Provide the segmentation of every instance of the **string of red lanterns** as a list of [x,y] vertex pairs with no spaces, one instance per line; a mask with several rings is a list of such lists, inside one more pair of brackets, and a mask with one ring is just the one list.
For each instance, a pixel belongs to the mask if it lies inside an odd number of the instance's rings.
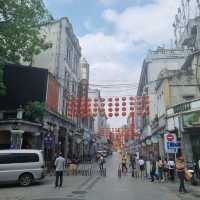
[[[83,96],[80,100],[78,97],[69,96],[68,107],[68,116],[71,117],[80,117],[82,118],[90,116],[96,117],[98,115],[107,117],[111,118],[112,117],[120,117],[118,116],[126,117],[129,113],[133,118],[135,115],[135,113],[138,117],[138,119],[142,118],[143,115],[148,116],[149,116],[150,112],[149,111],[149,96],[135,96],[137,97],[132,96],[128,98],[126,97],[117,97],[111,98],[113,97],[103,98],[93,98],[89,97],[87,101]],[[134,112],[137,111],[136,113]]]

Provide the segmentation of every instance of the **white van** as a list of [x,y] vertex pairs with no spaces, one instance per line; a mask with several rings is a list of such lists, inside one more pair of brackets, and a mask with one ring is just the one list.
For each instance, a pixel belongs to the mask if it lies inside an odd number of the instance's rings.
[[0,182],[17,182],[22,186],[26,186],[30,185],[33,181],[43,179],[45,174],[44,171],[44,161],[42,153],[42,151],[38,150],[0,150]]

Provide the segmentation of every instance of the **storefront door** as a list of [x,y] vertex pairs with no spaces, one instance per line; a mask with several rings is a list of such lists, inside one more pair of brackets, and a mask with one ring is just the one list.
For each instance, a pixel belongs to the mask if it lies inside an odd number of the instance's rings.
[[194,161],[196,161],[200,160],[200,135],[191,135],[191,142],[192,146],[193,156]]

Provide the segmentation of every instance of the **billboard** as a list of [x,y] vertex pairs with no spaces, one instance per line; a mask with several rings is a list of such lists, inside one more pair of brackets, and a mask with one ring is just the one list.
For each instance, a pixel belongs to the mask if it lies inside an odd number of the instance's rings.
[[59,90],[60,86],[57,80],[50,74],[49,73],[48,84],[47,100],[47,105],[49,109],[55,112],[58,112],[59,98]]
[[36,68],[28,66],[24,66],[15,64],[6,64],[5,68],[4,69],[4,81],[6,88],[6,95],[0,97],[0,110],[14,110],[20,107],[20,105],[23,106],[27,104],[28,102],[32,101],[36,101],[45,102],[46,100],[47,82],[48,74],[48,70],[46,69]]

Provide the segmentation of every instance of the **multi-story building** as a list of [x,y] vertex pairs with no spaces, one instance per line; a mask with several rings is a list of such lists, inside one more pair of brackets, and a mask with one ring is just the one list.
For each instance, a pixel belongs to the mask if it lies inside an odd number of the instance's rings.
[[[24,148],[39,149],[43,149],[45,154],[45,160],[50,161],[54,158],[55,152],[62,151],[63,155],[67,157],[68,151],[68,135],[66,134],[67,130],[76,128],[75,127],[74,123],[70,120],[58,114],[59,92],[60,84],[50,72],[46,69],[9,64],[6,64],[4,70],[4,79],[7,90],[6,91],[6,95],[0,97],[0,149],[16,148],[17,149]],[[28,108],[27,105],[31,105]]]
[[[80,64],[80,75],[79,92],[79,98],[81,101],[83,98],[85,102],[88,102],[88,98],[89,80],[89,72],[90,68],[88,63],[86,59],[84,58],[82,58]],[[91,130],[92,132],[93,130],[93,121],[94,123],[93,117],[85,116],[85,117],[81,119],[80,123],[80,127],[82,128],[86,128]],[[87,111],[87,104],[85,104],[85,111]]]
[[80,68],[81,48],[78,40],[73,31],[72,26],[67,17],[64,17],[59,20],[51,22],[42,26],[41,26],[40,30],[41,34],[46,36],[46,41],[52,43],[52,48],[47,49],[46,51],[42,51],[39,55],[34,56],[32,60],[32,66],[48,69],[55,77],[61,85],[60,91],[59,104],[59,113],[65,114],[66,110],[66,102],[69,95],[77,96],[78,92],[78,88],[80,77]]
[[[152,125],[157,118],[157,104],[158,104],[156,92],[156,86],[158,81],[158,77],[160,73],[163,69],[175,70],[180,69],[189,53],[190,53],[190,50],[180,49],[165,49],[160,47],[155,51],[150,51],[147,56],[143,63],[141,75],[137,92],[137,96],[149,96],[149,108],[150,114],[147,116],[143,115],[141,119],[136,115],[135,118],[135,125],[136,129],[140,132],[142,136],[141,138],[146,138],[148,141],[147,143],[149,143],[148,139],[154,132]],[[152,153],[155,151],[152,149],[147,151]],[[146,156],[151,157],[151,154]],[[139,121],[142,119],[142,122]],[[144,103],[142,103],[143,105],[144,107]],[[159,147],[155,147],[156,149]]]
[[[177,49],[168,49],[160,48],[160,47],[155,51],[150,51],[147,56],[143,63],[139,84],[137,92],[137,96],[142,96],[147,95],[149,96],[150,104],[150,114],[147,121],[143,121],[143,126],[139,128],[141,128],[144,135],[147,136],[151,134],[151,131],[149,127],[148,129],[148,125],[150,125],[151,121],[153,121],[157,113],[157,101],[155,92],[155,88],[156,86],[159,73],[164,69],[174,70],[179,69],[180,69],[184,62],[186,57],[189,53],[191,51],[187,50]],[[136,122],[136,127],[137,129],[138,125]]]
[[[156,60],[152,60],[151,65],[157,67],[151,69],[143,65],[142,74],[144,74],[140,80],[140,85],[138,91],[138,95],[142,95],[142,92],[150,96],[150,116],[148,120],[143,122],[142,131],[146,138],[144,146],[148,155],[156,150],[149,148],[152,145],[145,145],[156,141],[157,145],[156,148],[161,156],[172,151],[166,150],[166,140],[164,136],[168,131],[175,134],[182,146],[182,151],[185,152],[186,157],[192,159],[192,156],[187,153],[188,146],[190,145],[190,152],[197,147],[195,145],[194,149],[192,145],[194,143],[193,136],[188,135],[192,132],[187,127],[184,131],[182,128],[182,118],[177,114],[186,110],[176,111],[177,108],[187,108],[187,101],[193,101],[200,97],[199,82],[200,82],[199,77],[200,73],[199,68],[199,36],[200,30],[199,25],[200,21],[198,17],[189,21],[177,44],[178,50],[167,50],[172,56],[165,56],[161,59],[157,56],[155,58],[160,60],[159,65],[155,65]],[[166,111],[171,107],[175,110],[173,117],[167,120],[167,116],[171,116]],[[195,140],[199,140],[199,136],[195,135]],[[146,132],[144,127],[148,127],[148,134]],[[166,50],[159,49],[165,54]],[[156,81],[152,80],[152,76],[154,77]],[[145,84],[147,88],[143,88]],[[149,137],[146,136],[149,134]]]

